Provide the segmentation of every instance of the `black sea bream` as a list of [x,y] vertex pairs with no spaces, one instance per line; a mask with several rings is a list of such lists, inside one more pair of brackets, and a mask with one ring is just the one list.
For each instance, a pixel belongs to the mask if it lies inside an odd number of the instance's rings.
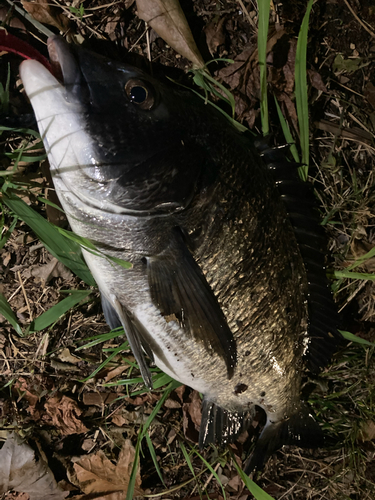
[[316,371],[327,363],[337,344],[336,314],[323,269],[322,238],[312,212],[313,198],[308,187],[298,182],[294,166],[284,161],[281,151],[265,148],[263,155],[227,121],[223,115],[191,92],[156,80],[136,68],[106,59],[81,48],[71,48],[58,38],[48,40],[53,65],[61,65],[63,84],[38,62],[30,60],[21,63],[21,78],[34,110],[48,156],[55,188],[74,232],[90,240],[105,254],[131,262],[129,271],[100,256],[83,250],[86,261],[100,289],[106,318],[111,327],[122,324],[145,381],[150,387],[151,379],[145,353],[168,375],[204,394],[200,446],[213,441],[224,443],[234,438],[250,422],[256,406],[266,411],[267,420],[249,464],[249,469],[260,468],[271,453],[284,444],[297,444],[308,447],[321,444],[322,432],[300,398],[301,378],[305,367]]

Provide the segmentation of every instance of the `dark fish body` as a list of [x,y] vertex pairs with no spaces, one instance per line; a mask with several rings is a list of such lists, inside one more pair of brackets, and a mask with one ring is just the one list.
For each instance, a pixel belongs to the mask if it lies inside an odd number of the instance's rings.
[[[317,445],[321,444],[321,430],[300,399],[301,379],[305,366],[315,369],[325,365],[335,348],[338,337],[334,308],[324,277],[319,231],[310,230],[310,202],[303,200],[308,189],[300,186],[279,152],[265,149],[266,164],[255,147],[235,130],[220,113],[191,93],[157,81],[135,68],[102,58],[82,49],[70,52],[60,39],[53,39],[49,45],[64,74],[64,86],[34,60],[21,64],[21,77],[34,109],[49,158],[55,187],[73,230],[79,235],[90,239],[103,254],[130,262],[133,266],[127,270],[104,257],[82,250],[101,292],[106,319],[112,327],[122,324],[147,385],[151,384],[150,372],[144,358],[145,351],[164,372],[204,394],[203,413],[200,443],[232,440],[249,422],[257,405],[267,413],[267,422],[248,468],[260,467],[272,451],[284,444]],[[279,178],[278,186],[271,167]]]

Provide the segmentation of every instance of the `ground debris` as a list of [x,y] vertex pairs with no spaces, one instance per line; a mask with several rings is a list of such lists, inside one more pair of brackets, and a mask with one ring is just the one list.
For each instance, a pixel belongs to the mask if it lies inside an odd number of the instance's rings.
[[[70,474],[70,481],[87,494],[101,494],[101,498],[108,500],[125,500],[135,457],[135,450],[130,440],[126,440],[120,452],[116,465],[110,460],[106,456],[104,452],[100,450],[96,453],[77,459],[73,466],[74,472]],[[134,494],[136,496],[143,496],[143,491],[141,487],[140,469],[139,463],[136,472]]]
[[60,489],[55,480],[51,471],[41,457],[36,458],[35,454],[32,448],[20,439],[17,435],[12,433],[8,437],[0,451],[0,493],[5,493],[10,490],[28,494],[31,500],[62,500],[67,497],[68,492],[64,492]]

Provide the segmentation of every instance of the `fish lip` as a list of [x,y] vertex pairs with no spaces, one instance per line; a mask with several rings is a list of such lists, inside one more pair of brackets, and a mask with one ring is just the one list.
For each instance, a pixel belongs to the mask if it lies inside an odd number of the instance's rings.
[[69,93],[70,99],[80,102],[84,101],[87,93],[86,88],[86,83],[76,56],[73,51],[72,46],[67,43],[61,36],[53,36],[48,38],[47,43],[47,47],[53,74],[64,86]]

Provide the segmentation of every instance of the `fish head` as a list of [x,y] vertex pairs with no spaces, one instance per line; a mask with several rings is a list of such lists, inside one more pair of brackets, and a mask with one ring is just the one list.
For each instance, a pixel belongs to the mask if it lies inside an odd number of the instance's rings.
[[[115,213],[140,214],[165,213],[186,208],[192,198],[200,171],[200,162],[191,157],[193,149],[188,146],[195,137],[190,130],[197,130],[201,125],[201,101],[189,92],[161,83],[138,69],[123,63],[113,61],[80,47],[69,46],[61,37],[51,37],[48,42],[50,57],[56,76],[35,60],[26,60],[21,64],[20,75],[34,110],[50,163],[55,186],[60,196],[72,204],[80,202],[98,209]],[[199,156],[199,150],[194,147],[194,154]],[[204,109],[203,117],[208,112]]]

